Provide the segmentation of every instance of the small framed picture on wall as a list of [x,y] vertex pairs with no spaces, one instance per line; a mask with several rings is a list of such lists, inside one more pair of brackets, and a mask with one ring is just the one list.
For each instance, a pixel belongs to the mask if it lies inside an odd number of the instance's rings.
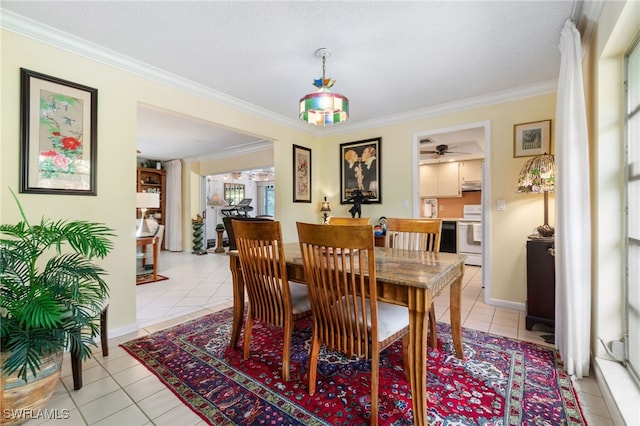
[[293,202],[298,202],[311,203],[311,149],[293,144]]
[[546,154],[551,154],[551,120],[544,120],[535,122],[523,123],[514,125],[514,157],[525,157]]

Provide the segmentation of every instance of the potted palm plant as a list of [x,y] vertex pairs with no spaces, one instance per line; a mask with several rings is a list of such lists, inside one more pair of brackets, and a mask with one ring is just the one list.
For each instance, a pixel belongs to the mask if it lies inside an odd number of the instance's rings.
[[[38,391],[28,390],[44,403],[55,389],[63,351],[67,349],[84,360],[91,356],[91,345],[95,346],[95,337],[99,335],[99,327],[95,320],[108,296],[108,287],[104,280],[105,270],[92,261],[96,258],[103,258],[114,248],[110,239],[114,235],[112,230],[103,224],[84,221],[52,220],[43,218],[38,224],[30,224],[16,195],[12,192],[22,219],[16,224],[0,224],[0,342],[2,365],[1,373],[4,409],[13,408],[34,408],[30,403],[18,402],[27,406],[12,406],[11,396],[14,392],[15,386],[34,386]],[[50,379],[50,391],[35,384],[40,373],[56,372],[57,363],[57,375]]]

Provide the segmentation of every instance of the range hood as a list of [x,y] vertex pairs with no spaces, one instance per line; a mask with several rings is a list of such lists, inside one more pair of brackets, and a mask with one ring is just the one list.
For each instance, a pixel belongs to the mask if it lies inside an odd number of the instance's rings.
[[478,191],[482,190],[482,182],[480,181],[466,181],[461,184],[461,191],[465,192],[470,191]]

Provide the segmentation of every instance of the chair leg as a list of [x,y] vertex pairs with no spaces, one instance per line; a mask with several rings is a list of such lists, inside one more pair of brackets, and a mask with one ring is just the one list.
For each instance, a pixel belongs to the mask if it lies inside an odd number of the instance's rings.
[[290,319],[289,321],[285,321],[283,340],[283,347],[282,370],[282,381],[289,381],[289,367],[290,353],[290,349],[292,334],[292,320]]
[[72,374],[73,378],[74,390],[78,390],[82,388],[83,384],[82,379],[82,364],[80,356],[73,354],[75,353],[70,353],[71,358]]
[[250,355],[250,344],[252,329],[254,321],[252,315],[251,308],[250,308],[245,322],[244,339],[243,353],[243,357],[246,361]]
[[[80,356],[76,355],[72,352],[70,352],[74,390],[78,390],[83,387],[82,370],[82,362]],[[109,354],[107,329],[108,309],[108,304],[101,313],[100,316],[100,333],[101,345],[103,356],[108,356]]]
[[309,384],[308,382],[309,395],[312,396],[315,394],[317,379],[317,369],[318,359],[320,347],[320,342],[316,332],[314,328],[309,356]]
[[370,424],[374,426],[378,424],[378,393],[379,371],[379,353],[374,353],[376,354],[372,354],[371,367],[371,409],[370,411],[371,415]]
[[103,356],[109,356],[108,337],[107,330],[107,326],[108,304],[104,309],[100,316],[100,324],[101,342],[102,352]]
[[434,305],[432,302],[429,312],[429,323],[430,333],[429,338],[430,346],[433,350],[437,350],[437,327],[435,311]]

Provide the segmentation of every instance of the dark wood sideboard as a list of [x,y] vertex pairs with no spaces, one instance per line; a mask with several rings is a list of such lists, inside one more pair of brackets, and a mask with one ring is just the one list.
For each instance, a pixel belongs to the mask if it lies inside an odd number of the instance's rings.
[[526,329],[530,331],[535,324],[543,324],[552,327],[555,325],[555,259],[553,254],[554,238],[532,238],[527,241],[527,296]]

